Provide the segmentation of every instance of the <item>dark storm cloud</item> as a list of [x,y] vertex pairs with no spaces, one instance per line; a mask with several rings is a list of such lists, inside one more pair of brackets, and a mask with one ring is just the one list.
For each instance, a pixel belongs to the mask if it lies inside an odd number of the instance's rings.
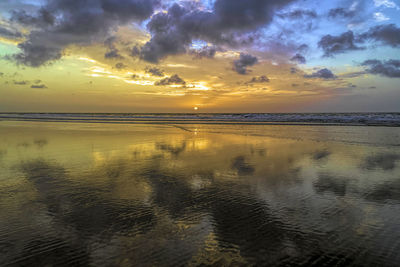
[[1,26],[0,27],[0,36],[7,38],[15,39],[17,38],[21,38],[23,35],[19,32],[12,29],[9,29],[5,27]]
[[329,69],[325,68],[324,69],[318,70],[319,71],[313,73],[309,75],[304,75],[305,78],[319,78],[327,80],[332,79],[336,79],[337,77]]
[[33,67],[38,67],[42,65],[51,61],[62,58],[61,39],[59,47],[57,44],[46,43],[46,33],[34,32],[29,35],[29,36],[27,41],[18,45],[18,47],[22,52],[14,55],[13,54],[11,58],[15,60],[19,64],[21,64]]
[[385,45],[388,45],[394,47],[400,47],[400,28],[399,28],[394,24],[387,24],[383,25],[380,25],[370,28],[369,31],[365,33],[360,36],[360,41],[369,40],[380,42]]
[[371,74],[375,74],[391,78],[400,78],[400,60],[393,60],[382,61],[374,59],[372,60],[367,60],[365,61],[360,65],[369,67],[366,71]]
[[26,41],[18,45],[22,53],[14,55],[13,58],[18,63],[34,67],[38,67],[54,60],[60,59],[64,48],[72,44],[87,45],[107,37],[111,31],[117,26],[132,21],[140,21],[146,19],[152,15],[158,0],[83,0],[79,1],[61,0],[49,0],[45,6],[34,16],[29,15],[21,11],[16,11],[13,16],[14,21],[17,21],[23,25],[33,21],[33,29],[28,36]]
[[168,11],[168,13],[159,13],[153,16],[147,27],[152,35],[151,40],[146,43],[138,52],[141,58],[150,62],[157,62],[162,58],[168,55],[178,54],[186,52],[186,48],[191,42],[192,34],[191,29],[187,29],[184,27],[187,22],[183,21],[186,20],[194,19],[201,20],[198,16],[202,16],[204,12],[200,12],[191,18],[185,16],[189,11],[182,7],[176,4],[174,4]]
[[11,21],[16,22],[24,26],[33,27],[40,27],[38,28],[46,27],[54,25],[55,22],[55,18],[53,14],[48,10],[44,8],[41,8],[38,12],[36,16],[33,16],[29,14],[24,10],[13,10],[11,14]]
[[233,67],[236,72],[243,75],[248,73],[247,67],[255,65],[258,61],[257,57],[253,56],[249,54],[241,53],[239,59],[234,61],[233,63]]
[[151,20],[147,25],[152,37],[141,49],[139,54],[142,59],[152,62],[157,62],[161,59],[167,56],[186,52],[193,39],[199,39],[218,44],[228,44],[233,45],[242,42],[251,42],[253,38],[250,35],[243,39],[243,34],[254,32],[259,26],[266,25],[271,22],[275,11],[294,0],[286,0],[282,1],[274,0],[269,1],[263,0],[239,0],[235,1],[225,0],[216,0],[211,11],[206,11],[199,9],[189,9],[176,4],[170,7],[167,13],[159,13],[153,16]]
[[328,57],[336,54],[343,53],[348,52],[346,51],[358,50],[362,49],[362,48],[355,45],[355,40],[354,35],[352,31],[348,31],[338,36],[326,35],[322,37],[318,44],[319,47],[323,49],[324,53],[324,56]]
[[119,50],[116,48],[115,43],[117,39],[115,36],[113,36],[105,40],[104,44],[108,49],[109,50],[105,53],[104,57],[108,59],[123,59],[124,57],[119,54]]
[[364,48],[356,45],[368,41],[372,41],[380,43],[383,45],[387,45],[395,48],[400,46],[400,29],[394,24],[386,24],[384,25],[379,25],[371,28],[366,32],[356,36],[355,37],[352,31],[345,32],[338,36],[325,35],[321,39],[318,44],[320,48],[322,48],[324,52],[324,56],[334,56],[335,54],[344,53],[350,51],[365,49]]
[[239,0],[235,1],[227,0],[216,0],[214,7],[214,12],[218,18],[218,23],[221,28],[225,28],[246,29],[253,28],[259,26],[264,25],[271,22],[275,11],[280,8],[293,1],[289,0],[272,0],[268,1],[262,0]]
[[300,54],[297,54],[290,59],[290,60],[294,62],[296,62],[300,64],[305,64],[306,62],[306,61],[305,57]]
[[165,78],[160,80],[156,82],[155,81],[155,85],[159,86],[170,85],[186,85],[186,82],[176,74],[175,74],[170,77]]
[[163,77],[164,75],[164,74],[163,70],[160,69],[156,67],[146,67],[145,71],[153,76]]
[[286,18],[294,20],[295,19],[309,19],[309,18],[313,19],[317,18],[317,15],[315,11],[311,10],[306,10],[298,9],[287,13],[284,13],[277,15],[281,18]]
[[207,46],[197,50],[192,50],[191,49],[190,54],[194,55],[194,57],[199,59],[204,58],[214,58],[215,55],[218,50],[219,49],[215,46]]

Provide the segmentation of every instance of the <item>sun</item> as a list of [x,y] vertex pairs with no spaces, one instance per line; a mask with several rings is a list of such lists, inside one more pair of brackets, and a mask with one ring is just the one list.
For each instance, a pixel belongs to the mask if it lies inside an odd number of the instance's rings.
[[194,110],[198,110],[198,107],[194,107]]

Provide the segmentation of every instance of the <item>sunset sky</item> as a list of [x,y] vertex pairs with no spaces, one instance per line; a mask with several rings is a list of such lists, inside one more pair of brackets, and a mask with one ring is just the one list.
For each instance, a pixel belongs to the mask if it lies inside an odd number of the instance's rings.
[[307,0],[78,0],[0,0],[0,112],[313,112],[400,111],[400,4],[398,0],[313,1]]

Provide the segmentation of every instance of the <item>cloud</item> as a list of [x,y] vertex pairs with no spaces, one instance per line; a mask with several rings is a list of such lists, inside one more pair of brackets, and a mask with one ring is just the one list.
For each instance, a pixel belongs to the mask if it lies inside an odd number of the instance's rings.
[[366,32],[359,35],[355,37],[352,31],[345,32],[338,36],[326,35],[322,37],[318,44],[319,47],[322,48],[326,57],[334,56],[335,54],[344,53],[348,51],[361,50],[365,48],[355,45],[358,43],[363,43],[368,40],[370,40],[382,43],[384,45],[388,45],[394,47],[400,47],[400,29],[394,24],[386,24],[372,27]]
[[306,44],[302,44],[297,47],[297,51],[301,53],[305,53],[309,50],[309,46]]
[[186,82],[176,74],[175,74],[170,77],[165,78],[160,80],[156,82],[155,81],[155,85],[159,86],[172,85],[181,85],[185,86],[186,84]]
[[344,53],[348,51],[364,49],[355,45],[355,40],[354,35],[352,31],[348,31],[338,36],[327,35],[323,36],[319,42],[318,41],[318,46],[323,49],[324,53],[324,56],[329,57],[335,55],[335,54]]
[[340,75],[341,78],[355,78],[363,76],[368,73],[365,71],[357,71],[355,72],[351,72]]
[[21,52],[12,56],[17,63],[33,67],[39,67],[62,57],[63,51],[66,47],[72,44],[83,45],[88,45],[96,41],[101,40],[108,36],[112,30],[119,25],[125,24],[132,21],[141,21],[146,19],[153,14],[154,8],[158,1],[156,0],[84,0],[80,1],[58,0],[52,0],[42,7],[36,15],[32,16],[22,11],[17,11],[13,16],[14,21],[17,21],[22,24],[33,23],[34,28],[27,37],[26,41],[18,45]]
[[263,76],[254,77],[250,80],[247,82],[245,83],[247,84],[262,83],[268,83],[270,81],[268,77],[265,75],[261,75]]
[[380,12],[376,12],[375,14],[374,12],[374,19],[379,22],[386,21],[390,19],[384,15],[384,14]]
[[47,88],[47,86],[43,84],[38,84],[40,85],[31,85],[31,88],[36,89],[43,89]]
[[0,36],[7,38],[14,39],[21,38],[23,35],[19,32],[13,29],[10,29],[1,25],[0,26]]
[[32,67],[38,67],[52,61],[60,59],[62,56],[62,50],[58,47],[51,44],[50,43],[46,44],[44,40],[45,36],[42,41],[40,34],[36,35],[37,34],[31,34],[27,41],[18,45],[18,48],[23,51],[10,57],[14,60],[19,64],[26,65]]
[[124,57],[119,54],[119,50],[116,48],[115,44],[116,40],[117,40],[115,36],[111,36],[113,37],[109,37],[104,43],[105,46],[108,47],[108,52],[105,53],[104,57],[108,59],[123,59]]
[[123,69],[127,67],[126,65],[120,62],[116,64],[115,67],[117,69]]
[[366,21],[370,19],[370,5],[369,0],[361,0],[359,1],[341,1],[343,6],[338,7],[330,9],[327,15],[328,18],[338,20],[344,22],[349,26],[359,25]]
[[13,22],[16,22],[24,26],[31,27],[43,28],[48,27],[54,25],[56,19],[52,13],[48,10],[44,8],[41,8],[38,12],[36,16],[33,16],[29,14],[24,10],[13,10],[11,13],[11,19],[9,19]]
[[248,73],[247,67],[255,65],[258,61],[257,57],[253,56],[249,54],[241,53],[239,59],[234,61],[233,64],[234,70],[238,73],[243,75]]
[[309,75],[304,75],[305,78],[319,78],[327,80],[332,79],[336,79],[337,77],[329,69],[325,68],[322,69]]
[[[243,42],[251,42],[253,39],[251,35],[258,27],[269,24],[272,20],[276,11],[294,0],[273,0],[269,1],[255,0],[239,0],[235,1],[227,0],[216,0],[211,10],[187,8],[177,4],[172,5],[167,12],[161,12],[153,15],[147,27],[152,36],[151,40],[146,43],[141,49],[139,54],[142,59],[152,62],[157,62],[161,59],[169,55],[184,53],[187,51],[189,46],[194,39],[202,40],[216,44],[223,44],[234,45]],[[245,36],[248,32],[250,36]]]
[[284,13],[277,15],[281,18],[288,18],[293,20],[298,19],[310,19],[308,18],[314,19],[318,17],[315,11],[311,10],[306,10],[299,9],[286,13]]
[[163,77],[164,75],[164,74],[163,70],[160,69],[156,67],[146,67],[145,71],[153,76]]
[[[153,16],[147,26],[148,29],[152,35],[152,38],[142,47],[138,53],[143,60],[156,63],[162,58],[168,55],[183,53],[185,53],[187,48],[191,42],[193,33],[194,35],[193,29],[186,29],[186,20],[193,19],[201,19],[197,17],[205,14],[201,12],[190,18],[185,16],[189,11],[175,3],[168,11],[168,13],[159,13]],[[196,20],[192,23],[198,23]]]
[[331,18],[351,18],[355,17],[356,13],[354,10],[350,10],[346,8],[333,8],[335,9],[330,9],[328,13],[328,17]]
[[120,55],[118,50],[117,49],[113,49],[105,53],[104,57],[108,59],[123,59],[124,57]]
[[370,67],[366,70],[368,73],[375,74],[391,78],[400,78],[400,60],[396,60],[392,59],[393,60],[382,61],[374,59],[372,60],[368,60],[364,61],[361,65],[366,66]]
[[384,25],[380,25],[370,28],[368,32],[365,33],[360,36],[360,41],[371,40],[377,41],[382,43],[383,44],[388,45],[394,47],[400,47],[400,28],[399,28],[394,24],[386,24]]
[[381,6],[389,8],[398,8],[398,6],[393,1],[387,0],[374,0],[374,3],[376,7],[381,7]]
[[202,49],[192,50],[191,49],[190,54],[194,55],[194,57],[198,59],[205,58],[214,58],[215,55],[218,50],[219,49],[215,46],[206,46],[204,47],[200,48]]
[[287,4],[294,1],[286,0],[272,0],[268,1],[256,0],[239,0],[235,1],[227,0],[216,0],[214,7],[214,14],[216,14],[218,20],[218,24],[221,28],[248,29],[253,29],[258,26],[264,25],[271,22],[273,18],[274,14],[276,10],[283,7]]
[[31,83],[34,83],[29,87],[34,88],[38,88],[40,89],[47,88],[47,86],[43,84],[41,80],[37,79],[38,80],[35,80],[31,82],[26,80],[18,81],[14,80],[13,83],[15,85],[27,85]]
[[29,84],[29,81],[15,81],[14,79],[13,84],[16,85],[25,85]]
[[306,61],[305,57],[299,54],[297,54],[290,59],[291,61],[296,62],[300,64],[305,64],[306,62]]

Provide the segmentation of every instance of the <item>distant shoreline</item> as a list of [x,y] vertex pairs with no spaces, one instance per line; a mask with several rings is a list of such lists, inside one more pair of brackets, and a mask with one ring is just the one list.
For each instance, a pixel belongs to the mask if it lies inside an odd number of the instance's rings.
[[107,123],[130,124],[225,124],[230,125],[234,124],[239,125],[285,125],[308,126],[375,126],[400,127],[400,113],[195,113],[124,113],[25,113],[0,113],[0,121],[20,121],[53,122],[86,123]]

